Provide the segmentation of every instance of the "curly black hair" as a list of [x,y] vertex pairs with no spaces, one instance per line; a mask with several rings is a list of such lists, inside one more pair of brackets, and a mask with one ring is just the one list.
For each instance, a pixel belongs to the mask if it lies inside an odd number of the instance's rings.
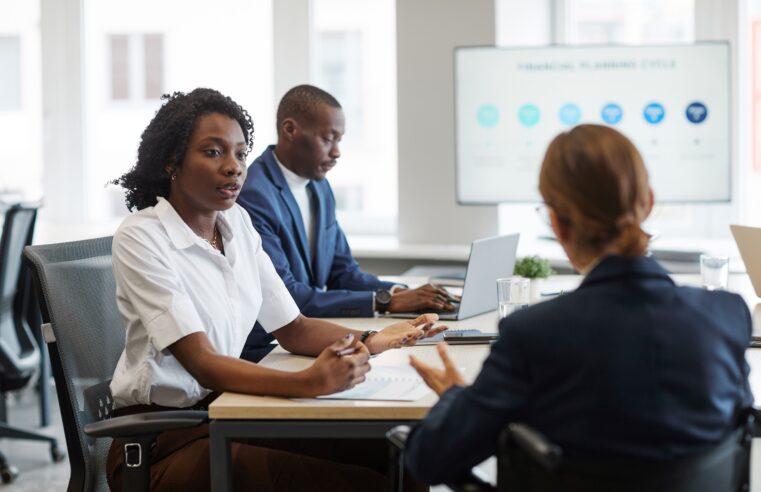
[[177,92],[161,96],[165,101],[141,135],[141,140],[138,150],[137,162],[133,168],[112,182],[123,187],[126,191],[126,205],[129,210],[139,210],[156,204],[158,196],[169,197],[171,173],[165,168],[176,169],[180,167],[184,159],[187,147],[194,124],[199,117],[211,113],[220,113],[237,121],[243,131],[247,145],[247,153],[251,150],[253,142],[253,122],[247,111],[229,97],[223,95],[216,90],[205,88],[198,88],[189,93]]

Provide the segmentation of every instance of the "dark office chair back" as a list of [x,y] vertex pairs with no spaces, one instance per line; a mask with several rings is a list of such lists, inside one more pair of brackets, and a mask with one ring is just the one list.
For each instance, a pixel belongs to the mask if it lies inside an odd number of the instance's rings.
[[22,271],[22,252],[24,247],[31,244],[39,203],[33,204],[15,204],[6,211],[0,243],[0,390],[7,391],[23,388],[39,368],[40,353],[36,342],[25,319],[30,294],[28,278],[26,271]]
[[748,491],[751,441],[753,436],[753,415],[748,415],[737,429],[728,436],[717,446],[697,455],[666,461],[652,461],[604,456],[587,456],[581,457],[563,456],[559,449],[530,428],[521,424],[510,424],[500,437],[500,455],[498,459],[498,490],[533,492],[606,492],[614,490],[618,492],[712,492],[716,491],[737,492]]
[[[719,444],[697,455],[665,461],[653,461],[605,456],[565,456],[561,448],[551,442],[533,428],[521,423],[511,423],[500,433],[497,460],[497,483],[496,488],[470,471],[457,482],[446,483],[455,492],[492,492],[496,491],[515,492],[701,492],[748,492],[750,476],[750,456],[752,439],[759,435],[760,410],[749,408],[744,410],[738,419],[738,426]],[[404,451],[410,430],[408,426],[400,425],[390,430],[386,436],[390,445],[390,461],[389,465],[391,492],[402,491]]]
[[[94,439],[84,434],[83,427],[88,423],[100,420],[86,399],[85,390],[111,378],[124,346],[124,327],[117,308],[111,258],[112,237],[66,243],[26,247],[24,256],[31,265],[40,300],[43,321],[49,324],[46,334],[56,384],[72,471],[68,491],[107,491],[105,463],[111,439]],[[55,340],[51,343],[51,333]]]

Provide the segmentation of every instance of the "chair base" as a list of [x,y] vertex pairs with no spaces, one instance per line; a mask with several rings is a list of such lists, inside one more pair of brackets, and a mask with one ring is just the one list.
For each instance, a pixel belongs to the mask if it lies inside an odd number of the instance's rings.
[[0,454],[0,479],[3,484],[8,484],[14,482],[18,476],[19,472],[17,468],[9,464],[8,463],[4,455]]
[[53,446],[57,446],[57,440],[56,438],[39,433],[17,428],[4,423],[0,423],[0,439],[5,438],[44,441],[49,443]]
[[[50,445],[50,454],[52,462],[62,462],[66,457],[66,453],[59,448],[57,439],[43,434],[25,430],[10,426],[7,424],[0,422],[0,439],[6,438],[15,439],[19,439],[48,442]],[[5,456],[0,451],[0,480],[4,484],[12,483],[17,477],[19,472],[17,468],[9,464]]]

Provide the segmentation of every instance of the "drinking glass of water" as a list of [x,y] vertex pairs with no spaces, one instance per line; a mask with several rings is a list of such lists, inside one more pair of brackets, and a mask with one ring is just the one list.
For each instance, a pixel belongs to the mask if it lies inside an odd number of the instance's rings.
[[704,254],[700,256],[700,270],[703,287],[709,290],[723,290],[727,288],[728,280],[728,267],[729,259],[725,256],[712,256]]
[[529,300],[529,278],[514,276],[497,279],[497,286],[498,308],[499,318],[502,319],[517,310],[528,306]]

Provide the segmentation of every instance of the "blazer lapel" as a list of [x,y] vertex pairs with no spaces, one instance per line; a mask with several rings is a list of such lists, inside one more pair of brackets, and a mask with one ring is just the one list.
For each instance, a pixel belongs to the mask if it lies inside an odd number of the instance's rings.
[[300,210],[290,189],[274,157],[273,152],[274,145],[269,148],[264,160],[265,164],[274,184],[278,187],[281,197],[291,215],[292,223],[295,224],[295,231],[293,231],[297,241],[300,253],[308,271],[313,275],[311,256]]

